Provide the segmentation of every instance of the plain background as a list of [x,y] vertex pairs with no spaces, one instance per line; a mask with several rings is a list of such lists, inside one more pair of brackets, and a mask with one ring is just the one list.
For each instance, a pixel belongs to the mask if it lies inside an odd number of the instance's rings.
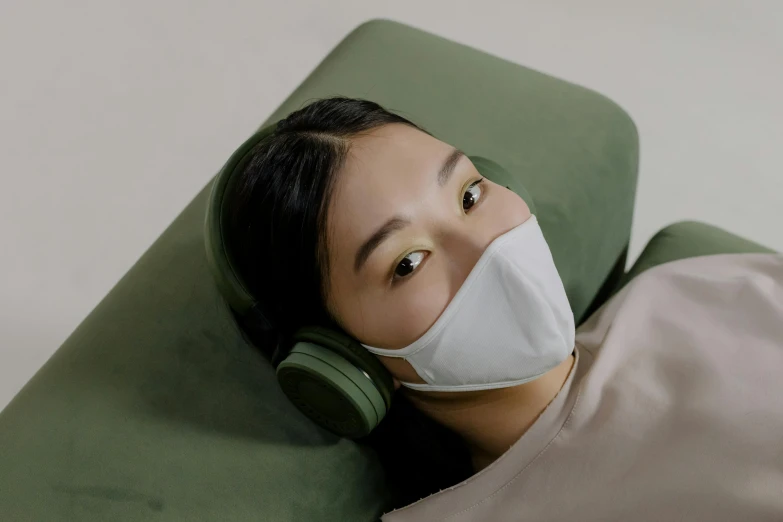
[[56,1],[0,0],[0,390],[2,409],[240,144],[306,76],[339,40],[364,20],[380,17],[401,21],[603,92],[623,106],[638,124],[642,145],[641,166],[631,250],[633,259],[656,230],[679,219],[701,219],[783,251],[783,1],[650,0],[446,1],[406,0],[254,1],[138,0]]

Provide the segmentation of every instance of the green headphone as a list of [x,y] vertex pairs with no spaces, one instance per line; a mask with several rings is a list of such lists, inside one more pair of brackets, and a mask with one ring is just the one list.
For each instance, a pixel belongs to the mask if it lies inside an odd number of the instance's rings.
[[[318,326],[301,328],[291,339],[292,348],[288,355],[277,365],[276,374],[282,390],[300,410],[318,424],[340,436],[358,438],[369,434],[381,421],[391,405],[393,382],[391,375],[377,358],[371,354],[356,340],[341,332]],[[208,263],[221,293],[233,310],[242,317],[254,316],[259,320],[268,323],[259,309],[256,298],[248,291],[235,268],[226,240],[224,225],[228,210],[223,196],[232,189],[233,173],[242,171],[254,146],[274,131],[276,123],[258,131],[236,150],[215,178],[206,214],[205,241]],[[483,157],[469,157],[481,175],[496,183],[505,186],[522,197],[533,210],[532,201],[524,187],[497,163]]]

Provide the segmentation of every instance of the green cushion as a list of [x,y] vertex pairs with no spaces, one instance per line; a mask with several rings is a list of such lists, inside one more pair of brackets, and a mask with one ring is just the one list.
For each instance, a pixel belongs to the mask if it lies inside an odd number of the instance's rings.
[[80,326],[0,416],[0,512],[3,520],[123,521],[128,520],[373,520],[384,500],[386,487],[379,466],[366,451],[348,440],[340,440],[319,429],[289,404],[276,382],[273,369],[243,339],[215,287],[206,264],[202,229],[207,192],[203,190]]
[[665,228],[656,234],[648,243],[639,257],[624,278],[617,290],[629,281],[644,271],[655,266],[668,262],[686,258],[710,255],[744,253],[773,253],[771,249],[733,234],[717,227],[699,222],[688,221],[676,223]]
[[[388,504],[388,489],[375,456],[351,441],[340,440],[312,424],[285,399],[276,382],[273,369],[240,335],[207,269],[203,236],[206,190],[199,194],[0,415],[0,510],[3,520],[123,521],[128,520],[288,520],[351,521],[373,520]],[[400,111],[467,152],[494,160],[518,175],[532,196],[577,317],[583,313],[628,242],[636,178],[637,140],[634,126],[622,110],[598,94],[395,22],[375,21],[356,28],[267,121],[274,121],[313,98],[336,94],[369,98]]]

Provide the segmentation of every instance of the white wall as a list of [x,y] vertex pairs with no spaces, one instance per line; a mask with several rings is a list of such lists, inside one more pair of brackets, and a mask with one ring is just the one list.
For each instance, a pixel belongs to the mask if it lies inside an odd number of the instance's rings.
[[701,219],[783,250],[783,181],[783,3],[778,0],[539,1],[475,0],[469,2],[409,0],[253,1],[136,0],[132,2],[3,0],[0,4],[0,380],[0,409],[5,405],[222,164],[229,154],[285,97],[348,31],[367,18],[382,17],[397,19],[598,90],[615,99],[631,113],[639,126],[642,142],[641,171],[631,253],[634,257],[657,229],[679,219]]

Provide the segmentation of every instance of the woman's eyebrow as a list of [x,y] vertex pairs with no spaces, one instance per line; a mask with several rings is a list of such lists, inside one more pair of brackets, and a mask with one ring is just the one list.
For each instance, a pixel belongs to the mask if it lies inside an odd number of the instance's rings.
[[354,272],[359,272],[374,250],[393,233],[409,225],[411,221],[397,216],[396,216],[390,219],[375,232],[370,238],[366,240],[358,250],[355,257]]
[[465,156],[464,152],[459,149],[454,148],[444,162],[439,170],[437,179],[440,186],[446,185],[454,171],[456,165],[463,156]]

